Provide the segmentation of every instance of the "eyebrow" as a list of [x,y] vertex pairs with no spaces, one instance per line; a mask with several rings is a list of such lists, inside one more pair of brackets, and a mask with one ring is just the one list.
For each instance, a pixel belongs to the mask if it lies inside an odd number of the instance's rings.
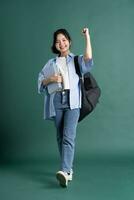
[[[67,38],[65,37],[60,40],[67,40]],[[56,41],[61,41],[57,39],[56,39]]]

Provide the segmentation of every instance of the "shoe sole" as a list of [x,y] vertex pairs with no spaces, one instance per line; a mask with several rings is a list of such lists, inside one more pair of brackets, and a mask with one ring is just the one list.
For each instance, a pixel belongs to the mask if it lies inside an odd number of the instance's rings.
[[58,174],[57,172],[56,177],[62,187],[67,187],[68,182],[67,181],[64,175],[59,173]]
[[72,178],[69,178],[68,181],[72,181]]

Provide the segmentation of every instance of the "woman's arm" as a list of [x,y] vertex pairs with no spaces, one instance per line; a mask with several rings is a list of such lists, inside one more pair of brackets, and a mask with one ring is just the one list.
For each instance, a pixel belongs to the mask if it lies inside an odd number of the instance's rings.
[[92,59],[92,49],[91,45],[90,36],[88,28],[84,28],[82,31],[83,35],[84,35],[86,44],[84,56],[84,61],[86,61],[90,59]]

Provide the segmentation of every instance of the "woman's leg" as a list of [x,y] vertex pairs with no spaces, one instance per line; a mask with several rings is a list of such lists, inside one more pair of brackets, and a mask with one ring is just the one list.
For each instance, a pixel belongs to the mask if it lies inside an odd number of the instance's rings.
[[76,130],[78,122],[80,111],[79,107],[78,109],[66,109],[64,112],[64,122],[63,131],[62,148],[62,155],[61,166],[61,170],[66,172],[70,172],[73,166],[74,154],[75,148],[75,144]]
[[63,111],[61,109],[57,109],[56,111],[55,124],[57,133],[56,134],[57,142],[60,155],[60,159],[62,156],[62,147],[63,133],[63,118],[64,120],[63,115]]

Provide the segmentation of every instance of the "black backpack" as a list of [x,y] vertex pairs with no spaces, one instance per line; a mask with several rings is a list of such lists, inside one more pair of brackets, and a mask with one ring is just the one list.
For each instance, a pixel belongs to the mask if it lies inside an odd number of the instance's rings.
[[80,67],[78,61],[78,56],[75,56],[74,59],[75,67],[77,75],[78,74],[80,81],[81,88],[82,94],[82,99],[80,112],[79,123],[82,120],[89,114],[93,111],[97,104],[99,100],[99,98],[101,94],[101,90],[92,74],[89,72],[83,75],[82,75],[80,71]]

